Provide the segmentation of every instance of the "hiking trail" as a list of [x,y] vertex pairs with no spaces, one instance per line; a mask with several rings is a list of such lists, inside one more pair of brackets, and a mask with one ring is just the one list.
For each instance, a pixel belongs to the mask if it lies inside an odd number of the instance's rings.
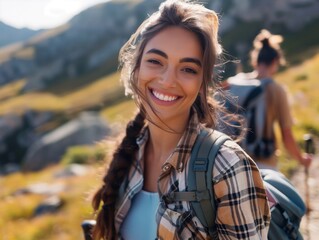
[[[319,156],[317,153],[314,157],[312,164],[309,169],[308,183],[309,199],[310,211],[304,216],[302,220],[300,229],[303,234],[304,240],[315,240],[319,239],[319,184],[318,186],[319,180]],[[298,190],[305,202],[306,202],[306,190],[307,192],[305,169],[301,165],[298,170],[294,174],[291,179],[291,180],[294,185]],[[316,146],[317,152],[319,147]]]

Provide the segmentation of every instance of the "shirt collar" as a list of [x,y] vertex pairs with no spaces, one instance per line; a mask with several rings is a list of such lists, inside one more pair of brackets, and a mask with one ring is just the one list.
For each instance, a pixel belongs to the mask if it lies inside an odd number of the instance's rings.
[[185,130],[184,133],[181,138],[173,152],[171,156],[167,161],[169,163],[179,172],[182,172],[187,162],[190,157],[193,146],[199,133],[201,128],[201,124],[199,122],[198,116],[196,111],[193,108],[188,125]]
[[[193,107],[191,114],[189,122],[183,134],[176,147],[172,153],[167,159],[165,164],[169,163],[173,167],[179,172],[183,171],[188,159],[189,159],[193,146],[200,131],[203,126],[200,124],[196,110]],[[145,127],[141,132],[141,133],[137,140],[137,144],[139,145],[140,149],[144,149],[146,143],[149,137],[148,127]]]

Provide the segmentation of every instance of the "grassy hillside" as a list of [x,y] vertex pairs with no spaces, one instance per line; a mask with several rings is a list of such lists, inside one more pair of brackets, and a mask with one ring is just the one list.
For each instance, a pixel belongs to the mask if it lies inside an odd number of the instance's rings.
[[[0,180],[1,193],[0,194],[0,212],[1,216],[0,223],[0,227],[1,239],[12,240],[54,240],[58,239],[65,240],[70,240],[83,239],[80,225],[83,219],[92,218],[92,212],[89,200],[92,192],[99,182],[99,174],[98,165],[90,166],[88,173],[83,176],[71,177],[61,180],[53,177],[54,173],[62,169],[62,166],[51,167],[42,172],[31,174],[21,174],[23,173],[14,174]],[[67,187],[67,191],[58,195],[64,203],[60,211],[55,214],[50,214],[34,217],[33,212],[37,205],[43,201],[48,196],[44,196],[36,194],[14,195],[16,191],[27,186],[43,182],[49,184],[62,184]]]
[[[287,70],[277,75],[277,81],[286,85],[288,89],[293,111],[293,115],[296,121],[296,128],[297,134],[299,137],[302,130],[311,132],[319,137],[319,95],[318,97],[319,83],[318,79],[319,75],[319,48],[317,54],[313,57],[305,61],[301,64],[296,66],[291,67]],[[316,51],[312,51],[313,54]]]
[[[0,237],[7,240],[51,240],[55,239],[70,240],[83,239],[80,225],[83,219],[92,218],[92,211],[90,205],[90,194],[99,184],[104,171],[99,164],[91,164],[86,175],[61,179],[53,178],[53,174],[65,167],[62,163],[40,172],[27,174],[17,173],[0,179]],[[124,129],[123,124],[131,117],[135,110],[133,102],[123,97],[123,89],[118,83],[118,73],[98,79],[82,88],[71,91],[60,96],[47,92],[35,94],[28,94],[13,98],[19,94],[20,82],[2,91],[9,97],[0,104],[0,112],[4,112],[16,107],[33,107],[39,109],[49,109],[60,111],[79,109],[83,109],[95,104],[101,104],[101,114],[112,124]],[[318,93],[319,85],[318,79],[319,73],[319,52],[313,51],[313,57],[298,65],[288,68],[276,76],[277,81],[286,84],[293,110],[293,115],[297,121],[294,131],[301,145],[303,133],[311,132],[319,137],[319,97]],[[39,182],[44,182],[50,184],[60,183],[66,185],[68,190],[59,194],[64,203],[60,211],[55,214],[49,214],[33,218],[32,213],[37,205],[44,200],[45,196],[33,194],[18,195],[14,194],[17,190]],[[288,161],[289,157],[283,152],[281,163],[281,167],[284,172],[288,173],[295,165]]]
[[[318,93],[319,85],[318,79],[319,75],[319,49],[312,49],[310,57],[301,64],[291,66],[284,71],[278,74],[276,77],[277,82],[284,84],[288,93],[289,101],[291,105],[292,113],[295,124],[293,130],[294,134],[297,139],[300,146],[304,149],[303,135],[310,132],[315,138],[319,138],[319,97]],[[280,165],[281,169],[287,174],[298,165],[294,162],[290,161],[290,158],[285,151],[282,151]],[[307,55],[309,53],[305,52],[303,54]],[[284,149],[282,145],[280,149]]]
[[0,115],[11,112],[27,109],[33,109],[41,111],[47,110],[50,111],[65,112],[80,111],[91,107],[98,106],[102,108],[124,98],[124,90],[119,81],[119,73],[115,73],[110,75],[102,77],[80,88],[76,88],[71,86],[65,94],[61,94],[61,92],[53,91],[49,89],[46,91],[20,94],[21,89],[24,85],[24,81],[21,81],[10,84],[0,89],[1,96],[0,103]]

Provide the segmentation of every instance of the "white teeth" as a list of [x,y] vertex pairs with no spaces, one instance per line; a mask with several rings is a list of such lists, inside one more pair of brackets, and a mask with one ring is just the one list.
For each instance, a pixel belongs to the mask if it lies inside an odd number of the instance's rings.
[[169,96],[159,93],[155,91],[153,91],[154,96],[159,99],[163,101],[167,101],[168,102],[173,101],[177,99],[177,96]]

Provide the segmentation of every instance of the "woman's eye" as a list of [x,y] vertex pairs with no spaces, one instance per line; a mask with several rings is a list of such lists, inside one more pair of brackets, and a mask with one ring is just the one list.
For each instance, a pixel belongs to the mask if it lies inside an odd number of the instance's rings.
[[154,64],[161,64],[158,60],[152,59],[150,59],[146,61],[149,63]]
[[197,74],[197,71],[191,68],[185,68],[181,71],[183,71],[187,73],[193,74]]

